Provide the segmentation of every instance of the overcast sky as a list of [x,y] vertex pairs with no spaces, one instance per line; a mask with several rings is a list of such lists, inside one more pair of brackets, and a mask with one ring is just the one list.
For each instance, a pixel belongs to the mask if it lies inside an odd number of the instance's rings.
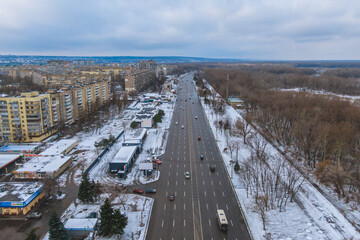
[[360,59],[360,0],[227,0],[82,0],[0,0],[0,54],[14,54],[108,56],[184,56],[226,58],[301,60],[324,59],[344,60],[349,59]]

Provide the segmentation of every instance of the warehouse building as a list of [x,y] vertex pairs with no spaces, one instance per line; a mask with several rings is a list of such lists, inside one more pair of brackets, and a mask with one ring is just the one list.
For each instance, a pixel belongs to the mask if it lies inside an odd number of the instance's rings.
[[139,152],[139,147],[137,146],[123,146],[118,152],[115,156],[113,160],[109,163],[110,168],[110,172],[114,173],[118,173],[118,176],[121,177],[125,176],[126,172],[128,172],[132,165],[136,157]]
[[0,215],[24,215],[28,213],[44,196],[42,183],[34,182],[24,182],[20,183],[12,182],[8,182],[6,183],[0,183]]

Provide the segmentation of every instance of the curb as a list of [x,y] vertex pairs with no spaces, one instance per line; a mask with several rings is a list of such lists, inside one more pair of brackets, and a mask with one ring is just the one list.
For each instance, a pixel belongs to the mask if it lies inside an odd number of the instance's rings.
[[146,239],[147,232],[149,227],[150,217],[151,219],[152,210],[154,203],[155,200],[152,198],[150,198],[152,201],[151,207],[149,212],[149,216],[146,224],[147,224],[145,229],[144,236],[144,240]]

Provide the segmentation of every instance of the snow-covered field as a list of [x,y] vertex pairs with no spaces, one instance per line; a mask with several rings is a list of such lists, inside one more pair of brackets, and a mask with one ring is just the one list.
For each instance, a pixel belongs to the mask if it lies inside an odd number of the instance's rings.
[[[285,211],[279,212],[279,210],[271,210],[266,212],[266,229],[264,231],[260,214],[254,211],[255,204],[254,197],[250,195],[247,197],[245,188],[238,174],[233,173],[234,176],[232,182],[244,212],[254,239],[265,239],[264,235],[271,236],[271,239],[360,239],[360,235],[346,218],[314,187],[308,181],[304,180],[300,190],[297,194],[294,202],[287,205]],[[218,147],[221,150],[227,147],[225,134],[217,131],[214,122],[218,118],[212,109],[202,101],[203,107],[210,124],[210,126],[217,140]],[[237,111],[228,105],[222,118],[228,118],[234,124],[237,118],[243,119]],[[269,162],[270,168],[276,165],[273,159],[278,159],[282,156],[268,143],[266,149],[267,154],[274,157]],[[248,146],[241,144],[239,154],[239,162],[243,161],[248,158],[250,154]],[[222,152],[224,161],[230,176],[233,166],[230,165],[231,154]],[[256,133],[255,137],[266,141],[260,134]],[[206,83],[208,88],[212,91],[215,92],[210,85]],[[295,174],[299,174],[295,169]]]

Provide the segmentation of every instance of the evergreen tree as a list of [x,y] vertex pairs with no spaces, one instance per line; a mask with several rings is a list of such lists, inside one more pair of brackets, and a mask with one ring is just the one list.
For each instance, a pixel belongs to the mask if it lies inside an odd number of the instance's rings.
[[92,196],[89,196],[89,190],[91,187],[91,185],[88,179],[87,174],[83,174],[81,183],[80,183],[78,195],[79,200],[85,203],[87,203],[91,201],[92,200]]
[[48,223],[49,227],[49,239],[52,240],[69,240],[70,238],[63,224],[55,211],[54,211],[51,216]]
[[126,227],[128,219],[123,213],[122,215],[119,209],[115,209],[113,213],[112,219],[112,223],[111,232],[113,234],[118,234],[122,235],[124,232],[124,228]]
[[237,160],[234,167],[234,170],[237,174],[240,170],[240,166]]
[[100,224],[99,229],[100,235],[107,236],[111,234],[112,226],[112,218],[114,210],[113,210],[111,206],[108,198],[107,198],[102,206],[101,205],[100,212]]
[[35,230],[36,232],[36,229],[32,229],[27,235],[26,239],[24,240],[39,240],[40,238],[37,234],[36,236]]
[[138,123],[134,121],[130,124],[130,126],[133,130],[134,129],[138,126]]

